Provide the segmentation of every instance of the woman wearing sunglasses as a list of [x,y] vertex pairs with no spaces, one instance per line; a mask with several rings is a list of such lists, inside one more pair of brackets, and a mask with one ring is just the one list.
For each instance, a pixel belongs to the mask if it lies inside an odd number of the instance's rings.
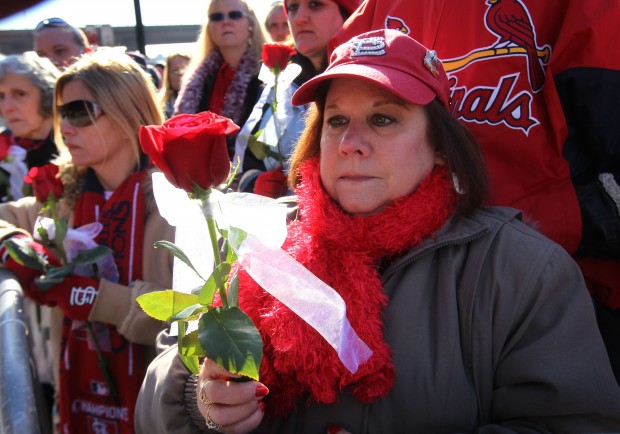
[[[195,57],[185,77],[176,105],[175,114],[186,113],[196,113],[207,110],[228,117],[238,125],[243,125],[260,94],[261,84],[257,77],[260,65],[260,53],[265,40],[262,29],[253,11],[244,0],[212,0],[208,7],[208,20],[202,27],[197,41],[199,52]],[[229,152],[231,159],[234,152],[234,138],[229,140]]]
[[[6,266],[17,274],[26,294],[41,304],[58,307],[62,314],[52,326],[58,386],[58,403],[61,426],[59,432],[79,433],[98,432],[133,433],[134,403],[161,324],[145,315],[135,300],[142,293],[171,287],[172,258],[164,249],[153,249],[154,241],[173,239],[173,230],[158,213],[151,191],[147,160],[138,143],[138,132],[141,125],[162,123],[162,116],[150,78],[136,63],[123,54],[113,55],[104,51],[84,56],[59,77],[55,92],[56,111],[53,122],[61,156],[56,160],[65,189],[58,205],[59,214],[68,218],[70,227],[76,229],[97,221],[103,227],[93,241],[111,248],[113,260],[107,267],[98,266],[96,272],[70,275],[44,292],[33,282],[38,273],[5,257]],[[36,251],[43,252],[51,263],[57,263],[56,254],[30,238],[36,216],[42,205],[32,198],[0,205],[0,239],[18,236]],[[108,378],[99,366],[107,363]]]
[[[274,85],[267,85],[263,91],[248,120],[243,126],[236,139],[234,163],[241,160],[239,189],[275,198],[286,194],[287,190],[285,173],[288,169],[286,162],[290,156],[304,126],[304,116],[308,106],[293,107],[290,102],[292,95],[299,86],[325,69],[327,65],[327,48],[329,39],[340,30],[344,22],[359,5],[362,0],[286,0],[283,5],[295,45],[296,54],[291,57],[292,67],[287,67],[278,82],[277,111],[278,126],[275,125],[272,111],[274,95]],[[276,148],[277,143],[282,155],[281,159],[270,156],[257,156],[248,146],[249,139],[262,130],[259,140]],[[286,163],[284,169],[280,165],[280,159]]]

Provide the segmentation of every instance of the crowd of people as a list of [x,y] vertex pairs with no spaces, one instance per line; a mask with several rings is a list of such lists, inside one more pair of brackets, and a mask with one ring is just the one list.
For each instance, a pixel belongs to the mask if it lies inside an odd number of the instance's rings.
[[[23,289],[36,376],[46,398],[44,412],[53,433],[115,432],[120,434],[259,433],[447,433],[620,432],[620,125],[614,121],[620,111],[620,60],[605,52],[613,43],[620,7],[612,2],[552,0],[563,14],[528,0],[494,0],[443,7],[440,1],[370,0],[275,0],[261,22],[247,0],[210,0],[194,53],[173,53],[157,66],[142,53],[92,45],[82,30],[59,18],[44,19],[33,29],[33,52],[0,57],[0,263],[15,274]],[[237,263],[239,307],[251,317],[264,344],[259,380],[238,381],[215,361],[205,357],[196,376],[183,363],[171,325],[148,316],[136,301],[141,294],[173,287],[174,258],[167,249],[153,247],[157,241],[175,242],[175,229],[158,210],[150,174],[158,170],[142,150],[138,139],[141,126],[158,125],[175,116],[206,111],[227,117],[240,127],[225,139],[236,191],[271,197],[294,210],[282,249],[332,292],[345,308],[341,321],[350,327],[340,344],[356,336],[369,353],[354,371],[318,330],[260,284],[254,275]],[[291,48],[286,67],[275,71],[264,63],[264,48],[272,42]],[[104,249],[87,265],[59,272],[89,248]],[[49,247],[54,233],[66,231],[66,241]]]

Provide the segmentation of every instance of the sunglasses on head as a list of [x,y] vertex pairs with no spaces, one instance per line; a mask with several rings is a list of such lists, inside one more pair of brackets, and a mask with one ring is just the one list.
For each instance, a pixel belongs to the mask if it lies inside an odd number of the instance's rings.
[[35,32],[37,32],[47,27],[71,27],[67,22],[60,18],[50,18],[42,21],[37,24],[35,28]]
[[67,120],[69,124],[75,127],[85,127],[93,124],[96,119],[104,113],[100,105],[97,103],[85,100],[75,100],[58,107],[60,117]]
[[[247,15],[243,12],[239,10],[228,11],[227,16],[229,20],[239,20]],[[216,13],[211,13],[209,16],[209,20],[214,22],[218,22],[223,21],[226,15],[225,13],[219,12],[214,12]]]

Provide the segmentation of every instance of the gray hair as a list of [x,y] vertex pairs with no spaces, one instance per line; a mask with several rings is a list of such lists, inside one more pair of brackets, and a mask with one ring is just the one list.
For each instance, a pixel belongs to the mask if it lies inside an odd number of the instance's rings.
[[15,74],[27,78],[40,90],[41,94],[39,109],[40,115],[45,118],[51,118],[53,115],[53,101],[55,84],[60,72],[49,59],[39,57],[35,55],[10,55],[0,59],[0,82],[4,80],[7,74]]

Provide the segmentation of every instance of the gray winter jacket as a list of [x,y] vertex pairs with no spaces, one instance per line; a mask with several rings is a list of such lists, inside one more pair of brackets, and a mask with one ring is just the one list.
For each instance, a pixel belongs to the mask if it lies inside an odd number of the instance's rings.
[[[620,432],[620,390],[615,381],[598,331],[590,298],[577,265],[563,249],[520,221],[518,211],[506,208],[483,208],[470,216],[452,218],[435,238],[392,260],[381,274],[389,301],[384,317],[384,338],[393,350],[396,380],[389,394],[371,404],[358,403],[345,390],[335,405],[300,404],[286,420],[265,421],[263,432],[325,434],[330,425],[337,425],[354,434],[381,433],[517,433]],[[150,366],[136,411],[137,432],[182,434],[200,432],[188,414],[196,395],[190,392],[193,384],[174,351],[167,350]]]

